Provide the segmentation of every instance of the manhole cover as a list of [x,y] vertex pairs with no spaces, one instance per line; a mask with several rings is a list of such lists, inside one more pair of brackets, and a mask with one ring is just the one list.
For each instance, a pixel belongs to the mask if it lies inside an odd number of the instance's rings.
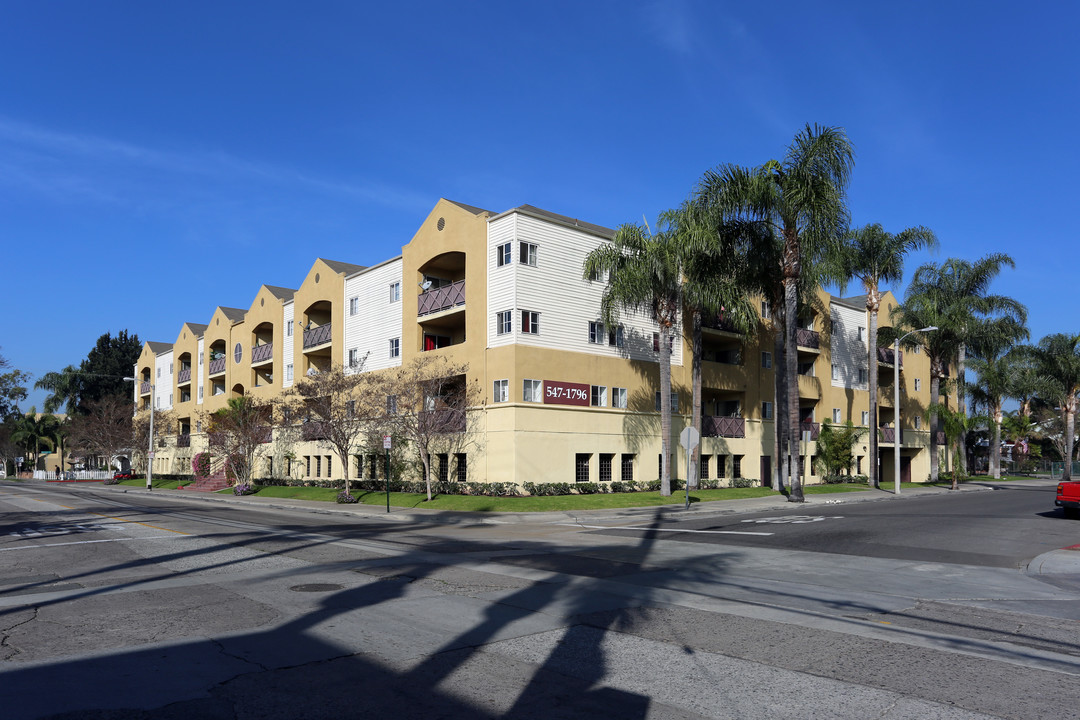
[[292,586],[289,590],[300,592],[329,592],[343,589],[342,585],[323,583],[314,583]]

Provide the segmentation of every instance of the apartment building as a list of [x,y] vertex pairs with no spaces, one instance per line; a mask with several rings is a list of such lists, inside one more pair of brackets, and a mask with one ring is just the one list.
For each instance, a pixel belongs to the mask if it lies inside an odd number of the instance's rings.
[[[484,400],[472,408],[474,440],[467,451],[439,454],[435,470],[444,479],[511,482],[650,480],[660,475],[658,328],[649,317],[625,313],[617,327],[605,327],[599,313],[603,284],[582,278],[585,255],[612,237],[613,230],[525,205],[499,213],[441,199],[398,256],[370,267],[319,258],[295,289],[262,285],[247,309],[216,307],[207,324],[185,323],[173,344],[147,342],[135,368],[137,411],[169,410],[169,423],[159,426],[154,472],[189,473],[192,454],[207,448],[203,418],[236,396],[275,397],[303,376],[339,364],[379,373],[431,352],[468,367],[466,380],[483,388]],[[807,440],[799,453],[812,460],[821,421],[851,422],[879,431],[882,480],[891,482],[895,445],[892,350],[879,350],[875,367],[867,367],[867,314],[863,298],[836,298],[821,290],[798,323],[799,414]],[[772,321],[764,305],[759,329],[749,337],[731,331],[717,318],[704,329],[702,477],[770,479],[773,470],[774,370]],[[926,479],[930,438],[922,415],[929,402],[929,362],[923,353],[902,353],[902,479]],[[325,479],[343,476],[329,448],[305,437],[283,448],[274,433],[269,439],[262,474]],[[690,423],[690,347],[684,336],[672,345],[673,439]],[[879,374],[879,418],[869,418],[868,382],[871,371]],[[870,462],[865,434],[856,451],[856,471],[866,473]],[[673,475],[685,476],[685,458],[673,441]],[[879,321],[886,326],[895,298],[886,292]],[[370,464],[358,458],[349,475],[368,476]],[[817,481],[810,461],[806,481]]]

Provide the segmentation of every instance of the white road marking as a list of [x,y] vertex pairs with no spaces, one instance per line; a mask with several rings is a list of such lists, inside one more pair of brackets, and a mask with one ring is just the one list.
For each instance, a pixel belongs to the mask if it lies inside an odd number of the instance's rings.
[[793,516],[783,516],[742,520],[743,523],[770,524],[802,524],[822,521],[828,519],[843,519],[843,516],[817,516],[795,515]]
[[733,531],[713,530],[703,530],[668,528],[653,528],[634,526],[618,526],[586,525],[575,523],[557,523],[561,525],[590,529],[614,529],[631,530],[643,532],[653,531],[658,532],[694,533],[709,534],[730,534],[739,535],[770,536],[775,533],[767,532]]
[[177,535],[164,535],[160,536],[134,537],[94,540],[77,541],[36,545],[26,545],[18,547],[0,548],[0,552],[24,550],[31,550],[63,546],[85,544],[113,542],[124,542],[140,540],[159,539],[178,539]]

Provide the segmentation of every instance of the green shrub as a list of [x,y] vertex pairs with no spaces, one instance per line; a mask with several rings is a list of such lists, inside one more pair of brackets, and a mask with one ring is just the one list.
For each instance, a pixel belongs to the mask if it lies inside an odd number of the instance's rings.
[[758,485],[759,483],[757,479],[746,477],[740,477],[730,479],[730,487],[737,488],[750,488]]

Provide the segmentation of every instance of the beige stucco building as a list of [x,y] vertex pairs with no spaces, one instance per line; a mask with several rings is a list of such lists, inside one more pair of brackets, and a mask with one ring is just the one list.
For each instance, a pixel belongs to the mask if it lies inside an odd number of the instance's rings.
[[[364,373],[390,370],[423,353],[434,353],[468,366],[468,381],[483,389],[484,398],[473,407],[475,440],[467,450],[438,456],[435,469],[443,478],[486,482],[652,480],[659,476],[660,437],[657,326],[647,317],[625,313],[618,328],[604,328],[599,317],[603,284],[582,279],[585,255],[614,235],[612,230],[525,205],[497,213],[441,199],[398,255],[371,268],[318,258],[296,289],[260,286],[248,309],[217,307],[206,324],[184,323],[173,343],[146,342],[135,369],[137,411],[169,410],[159,427],[154,472],[190,474],[192,454],[207,447],[202,418],[238,395],[274,398],[306,373],[362,362]],[[892,482],[894,453],[893,352],[882,349],[873,367],[867,367],[867,314],[863,298],[841,299],[820,291],[798,330],[800,418],[810,439],[799,452],[813,458],[821,421],[851,422],[879,431],[882,482]],[[713,478],[747,477],[767,482],[776,465],[773,455],[773,327],[764,307],[759,330],[748,338],[715,324],[704,331],[702,476]],[[929,403],[930,369],[925,353],[902,352],[902,479],[926,480],[930,438],[922,414]],[[257,475],[339,479],[343,473],[330,448],[302,438],[280,448],[275,435]],[[672,351],[673,442],[690,421],[690,347],[684,336]],[[879,372],[880,408],[876,423],[869,418],[868,377]],[[865,435],[856,450],[856,472],[866,473],[870,462]],[[879,322],[886,326],[895,298],[886,292]],[[349,475],[367,477],[372,463],[357,459]],[[675,451],[673,476],[685,476],[685,455]],[[818,481],[812,469],[806,481]]]

